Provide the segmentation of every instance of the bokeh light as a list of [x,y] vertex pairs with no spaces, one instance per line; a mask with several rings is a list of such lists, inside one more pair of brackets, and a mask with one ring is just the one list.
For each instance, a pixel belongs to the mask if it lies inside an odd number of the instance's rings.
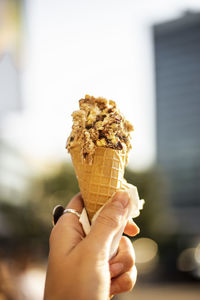
[[194,255],[195,257],[196,262],[199,264],[200,264],[200,243],[199,243],[196,248],[195,251]]
[[157,264],[158,260],[158,246],[156,242],[149,238],[140,238],[133,242],[134,251],[135,249],[136,261],[137,267],[140,273],[148,273],[154,269]]
[[195,250],[197,249],[193,248],[190,248],[183,250],[180,254],[177,260],[177,267],[180,271],[187,272],[195,270],[196,266],[196,263],[194,258]]
[[133,244],[136,255],[136,262],[139,263],[146,263],[152,260],[157,254],[158,250],[158,246],[156,242],[151,239],[147,238],[140,238],[133,242]]

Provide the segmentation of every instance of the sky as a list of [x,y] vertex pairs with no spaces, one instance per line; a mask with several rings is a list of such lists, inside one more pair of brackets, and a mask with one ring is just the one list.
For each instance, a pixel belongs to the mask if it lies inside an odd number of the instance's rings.
[[156,127],[155,116],[155,91],[152,34],[151,25],[181,16],[187,10],[200,10],[200,1],[194,0],[143,1],[121,0],[82,1],[50,0],[26,0],[25,4],[24,25],[23,62],[20,68],[21,87],[23,104],[24,108],[21,112],[9,114],[4,123],[4,137],[24,153],[37,168],[50,161],[68,160],[69,156],[65,149],[66,140],[71,128],[71,113],[78,108],[78,100],[88,94],[95,96],[102,96],[116,101],[121,111],[134,126],[135,130],[133,134],[133,148],[130,154],[129,165],[136,170],[146,169],[155,162],[156,151],[155,131]]

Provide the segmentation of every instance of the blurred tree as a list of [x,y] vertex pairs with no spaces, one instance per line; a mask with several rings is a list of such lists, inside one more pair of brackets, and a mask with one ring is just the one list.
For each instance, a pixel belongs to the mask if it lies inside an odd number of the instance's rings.
[[[52,167],[52,172],[49,172],[32,179],[28,192],[25,194],[21,194],[21,201],[17,205],[0,197],[0,223],[1,227],[0,234],[0,244],[2,251],[1,255],[13,256],[26,255],[46,257],[48,250],[48,240],[50,231],[52,227],[51,221],[52,219],[52,212],[54,205],[60,204],[66,206],[71,197],[78,192],[78,184],[71,165],[65,164],[61,164]],[[25,197],[27,201],[23,201]]]
[[78,184],[72,165],[64,163],[56,166],[52,166],[52,171],[48,172],[37,178],[33,182],[32,187],[29,194],[31,201],[35,202],[40,208],[40,215],[42,212],[42,219],[43,219],[49,222],[52,211],[55,206],[59,204],[65,206],[66,206],[69,201],[79,190]]
[[165,182],[163,177],[160,173],[159,170],[154,167],[154,168],[141,172],[135,172],[129,169],[127,169],[125,173],[125,177],[129,183],[133,184],[133,185],[137,186],[140,198],[145,200],[144,208],[141,212],[140,216],[135,220],[141,230],[141,235],[146,236],[151,238],[160,240],[162,237],[158,224],[158,219],[162,218],[163,220],[166,219],[167,211],[167,204],[166,199],[163,198],[163,189],[165,189]]
[[[1,251],[0,256],[5,255],[13,258],[18,262],[21,269],[29,261],[34,259],[38,261],[42,259],[46,259],[48,251],[48,240],[52,225],[52,211],[55,206],[59,204],[66,206],[70,199],[79,191],[78,184],[72,165],[64,163],[61,163],[56,165],[52,165],[46,172],[31,179],[29,188],[27,194],[21,194],[22,201],[17,205],[11,202],[0,199],[0,243]],[[159,280],[162,276],[160,272],[168,272],[162,278],[171,277],[171,273],[176,274],[177,241],[178,237],[174,235],[170,228],[174,227],[173,220],[170,215],[168,200],[164,198],[165,192],[167,188],[167,181],[162,172],[155,167],[144,172],[135,172],[129,169],[126,170],[125,175],[126,180],[138,187],[139,196],[145,200],[144,208],[139,217],[135,219],[141,231],[139,237],[147,237],[156,241],[159,246],[159,264],[155,273],[158,274]],[[151,275],[151,279],[155,278]]]
[[[66,206],[70,199],[79,191],[78,184],[73,168],[71,164],[62,163],[58,165],[53,165],[47,173],[41,174],[30,182],[30,187],[25,202],[18,206],[9,204],[1,201],[1,213],[6,221],[5,227],[8,229],[6,234],[2,234],[0,242],[3,243],[5,249],[9,247],[10,252],[21,252],[23,247],[24,252],[36,255],[46,255],[48,250],[48,239],[51,228],[52,212],[55,205],[59,204]],[[156,225],[161,217],[164,221],[167,211],[165,202],[161,195],[163,187],[162,178],[157,170],[153,169],[144,172],[136,173],[127,168],[125,175],[127,181],[137,186],[140,197],[145,199],[145,204],[144,209],[136,222],[141,229],[141,236],[146,236],[152,238],[158,242],[162,242],[163,236],[160,226]]]

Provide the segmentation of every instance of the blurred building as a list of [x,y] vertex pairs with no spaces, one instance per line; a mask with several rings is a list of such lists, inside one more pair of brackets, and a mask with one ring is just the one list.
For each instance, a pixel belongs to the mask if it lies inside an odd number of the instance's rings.
[[21,25],[22,21],[22,1],[6,0],[2,0],[0,4],[0,65],[0,122],[2,122],[6,114],[14,110],[21,108],[20,81],[19,65],[22,35],[22,30]]
[[0,84],[0,200],[11,200],[13,203],[19,201],[21,190],[23,190],[27,183],[28,169],[26,162],[21,153],[9,145],[8,141],[3,134],[4,122],[11,112],[18,112],[22,110],[21,84],[20,75],[20,55],[22,35],[21,25],[22,21],[22,11],[23,5],[22,1],[6,0],[2,0],[0,4]]
[[182,18],[167,22],[153,26],[155,55],[156,83],[156,103],[157,125],[157,160],[166,175],[168,184],[167,195],[171,203],[172,211],[178,224],[178,232],[185,234],[200,234],[200,13],[187,12]]
[[15,111],[21,109],[21,103],[20,82],[20,75],[10,54],[6,53],[1,56],[0,58],[0,122],[3,122],[5,116],[11,111]]

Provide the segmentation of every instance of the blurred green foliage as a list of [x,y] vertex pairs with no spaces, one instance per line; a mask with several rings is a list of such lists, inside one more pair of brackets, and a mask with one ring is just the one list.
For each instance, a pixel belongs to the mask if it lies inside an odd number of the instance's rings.
[[56,166],[53,166],[51,171],[35,179],[29,194],[32,199],[30,200],[36,203],[40,208],[40,212],[47,216],[44,218],[48,221],[50,216],[54,207],[59,204],[66,206],[69,201],[79,190],[78,184],[72,165],[64,163]]
[[159,170],[155,167],[150,169],[142,172],[135,172],[130,169],[126,169],[125,176],[126,180],[137,187],[140,198],[145,200],[144,206],[139,217],[134,220],[140,228],[140,233],[142,236],[146,236],[153,239],[158,240],[162,239],[163,232],[160,231],[160,227],[159,220],[162,219],[163,221],[168,218],[168,211],[167,200],[164,195],[165,195],[164,190],[166,189],[165,182],[164,178]]
[[[52,227],[51,223],[52,219],[52,211],[55,206],[59,204],[66,206],[70,199],[79,191],[78,184],[73,168],[71,164],[62,163],[59,165],[54,166],[46,173],[32,179],[26,197],[26,201],[22,201],[21,205],[8,204],[1,198],[0,205],[1,213],[3,217],[6,229],[0,238],[6,251],[8,247],[10,252],[15,251],[22,248],[34,255],[46,255],[48,250],[48,238]],[[145,204],[144,209],[136,220],[136,222],[141,229],[141,235],[159,239],[159,233],[154,224],[157,215],[161,216],[165,210],[164,207],[164,202],[161,198],[160,192],[162,184],[161,177],[156,169],[152,169],[141,173],[137,173],[127,168],[125,175],[127,181],[137,186],[140,197],[145,199]],[[21,195],[23,199],[25,195]]]
[[1,226],[0,235],[1,255],[11,256],[28,254],[36,258],[39,256],[42,257],[46,257],[48,250],[48,240],[52,225],[52,211],[55,205],[60,204],[65,206],[68,202],[78,191],[78,185],[72,166],[67,164],[62,164],[51,167],[53,169],[49,172],[34,178],[30,181],[28,190],[25,194],[21,193],[21,203],[16,204],[12,203],[11,199],[2,199],[0,195],[0,216]]
[[[45,173],[41,173],[30,180],[28,190],[21,195],[21,202],[17,205],[0,197],[0,256],[8,256],[14,258],[22,264],[31,259],[37,261],[46,259],[48,254],[48,241],[52,226],[52,211],[55,206],[59,204],[66,206],[69,201],[79,190],[78,184],[72,164],[66,163],[60,163],[49,168]],[[141,172],[135,172],[130,169],[126,169],[125,176],[128,182],[137,186],[140,198],[145,200],[144,208],[141,212],[139,217],[134,220],[140,228],[140,234],[135,238],[144,237],[153,239],[159,246],[159,263],[158,268],[154,275],[146,280],[153,280],[157,274],[158,281],[162,277],[160,272],[168,272],[168,275],[164,274],[162,278],[172,278],[172,274],[177,275],[176,264],[178,235],[174,233],[174,224],[170,212],[169,199],[165,198],[167,194],[167,180],[159,169],[152,167],[151,169]]]

